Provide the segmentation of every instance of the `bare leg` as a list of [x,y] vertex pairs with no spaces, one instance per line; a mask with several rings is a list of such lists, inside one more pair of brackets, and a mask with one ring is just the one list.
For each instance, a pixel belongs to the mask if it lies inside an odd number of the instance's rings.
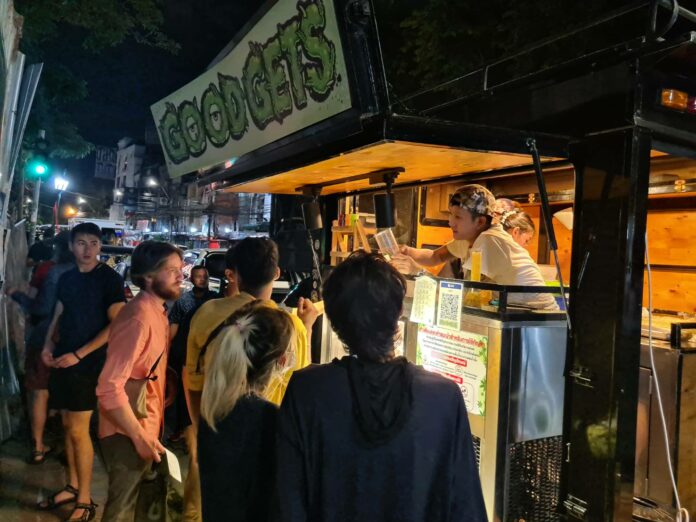
[[[82,412],[67,412],[67,436],[70,440],[73,448],[74,456],[74,462],[77,478],[77,487],[79,492],[77,502],[87,504],[91,503],[91,486],[94,454],[94,450],[89,431],[90,419],[92,415],[92,411],[86,411]],[[81,510],[76,510],[74,516],[79,517],[81,514]]]
[[[75,448],[69,433],[70,433],[69,422],[69,412],[62,410],[61,413],[65,435],[65,452],[68,469],[68,484],[77,490],[79,485],[75,457]],[[56,496],[55,501],[59,502],[73,498],[73,494],[66,491],[62,491]]]
[[34,449],[37,451],[43,451],[45,450],[43,438],[48,409],[48,390],[35,390],[32,394],[32,404],[31,411],[32,417],[31,422],[32,426],[32,435],[34,442]]

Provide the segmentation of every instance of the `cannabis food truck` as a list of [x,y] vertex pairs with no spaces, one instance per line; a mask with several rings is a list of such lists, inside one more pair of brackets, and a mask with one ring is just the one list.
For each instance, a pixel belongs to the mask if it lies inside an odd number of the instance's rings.
[[[448,198],[458,186],[472,182],[485,185],[496,195],[516,200],[535,222],[537,233],[527,248],[544,273],[548,287],[513,287],[456,279],[447,265],[409,282],[400,347],[406,357],[457,382],[467,403],[489,520],[631,520],[634,514],[648,520],[675,515],[678,506],[696,508],[696,446],[690,433],[696,421],[693,315],[696,311],[696,81],[696,36],[690,32],[696,17],[673,2],[667,25],[651,14],[662,9],[657,1],[624,8],[585,28],[589,34],[619,20],[651,21],[649,33],[551,64],[537,60],[554,46],[578,35],[566,35],[407,99],[395,96],[385,66],[389,48],[377,35],[387,22],[368,0],[279,1],[266,4],[205,73],[152,107],[172,176],[216,166],[199,181],[219,190],[276,194],[273,221],[292,221],[302,207],[306,229],[295,235],[292,247],[280,245],[299,259],[297,240],[308,247],[314,276],[313,297],[318,298],[322,269],[343,259],[355,248],[378,249],[376,234],[390,229],[399,243],[434,249],[452,238],[447,222]],[[561,305],[558,311],[537,311],[514,306],[514,294],[532,291],[554,293]],[[325,362],[342,352],[326,323],[314,362]],[[674,471],[677,497],[670,483],[670,470]],[[662,401],[654,391],[659,379]]]

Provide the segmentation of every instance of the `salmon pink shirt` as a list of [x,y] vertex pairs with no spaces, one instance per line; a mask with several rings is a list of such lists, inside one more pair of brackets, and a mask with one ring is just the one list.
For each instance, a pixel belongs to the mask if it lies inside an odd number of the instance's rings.
[[142,379],[146,377],[159,356],[163,354],[152,376],[157,378],[146,383],[146,394],[147,418],[138,420],[149,435],[159,437],[163,420],[167,358],[167,352],[169,344],[169,326],[165,307],[162,300],[142,290],[134,299],[124,306],[111,325],[105,365],[100,375],[96,391],[99,403],[100,414],[99,423],[99,438],[103,438],[119,433],[125,435],[125,432],[115,425],[103,412],[130,405],[125,390],[125,384],[128,379]]

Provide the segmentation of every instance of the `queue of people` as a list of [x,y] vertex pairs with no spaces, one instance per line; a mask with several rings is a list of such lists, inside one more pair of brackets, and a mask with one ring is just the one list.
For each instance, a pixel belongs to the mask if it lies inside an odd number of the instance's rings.
[[[110,482],[102,521],[134,521],[138,497],[146,473],[164,457],[162,441],[167,389],[179,389],[173,403],[174,433],[183,433],[190,455],[184,490],[184,521],[310,521],[319,520],[484,521],[486,517],[466,409],[458,386],[397,356],[394,349],[407,286],[401,273],[459,258],[464,269],[471,269],[470,251],[481,250],[483,276],[500,284],[543,285],[541,272],[524,248],[535,233],[533,221],[511,202],[497,201],[485,187],[470,184],[456,191],[450,201],[450,225],[455,239],[434,251],[403,247],[391,264],[378,254],[356,252],[334,269],[323,285],[323,294],[327,318],[348,354],[325,365],[310,365],[311,333],[319,312],[311,301],[300,298],[296,314],[280,309],[271,299],[273,283],[280,275],[278,246],[268,238],[246,238],[226,253],[227,292],[220,298],[208,291],[208,272],[200,266],[191,271],[192,290],[181,296],[182,251],[167,243],[147,241],[137,246],[131,260],[131,278],[141,291],[126,305],[121,277],[98,259],[101,232],[90,222],[75,226],[66,242],[75,262],[58,253],[40,298],[41,311],[25,296],[14,297],[44,321],[31,350],[45,369],[35,400],[60,410],[65,430],[68,483],[36,506],[46,510],[69,504],[74,505],[69,521],[90,521],[97,514],[90,490],[94,451],[88,428],[93,410],[99,409],[99,442]],[[32,415],[35,459],[45,458],[41,415]],[[538,308],[555,307],[543,294],[531,294],[525,300]]]

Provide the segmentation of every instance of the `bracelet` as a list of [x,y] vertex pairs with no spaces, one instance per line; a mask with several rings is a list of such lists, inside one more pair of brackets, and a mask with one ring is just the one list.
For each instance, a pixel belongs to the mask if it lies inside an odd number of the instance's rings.
[[76,352],[75,350],[74,352],[72,352],[74,356],[79,360],[77,361],[82,361],[82,357],[79,356]]

